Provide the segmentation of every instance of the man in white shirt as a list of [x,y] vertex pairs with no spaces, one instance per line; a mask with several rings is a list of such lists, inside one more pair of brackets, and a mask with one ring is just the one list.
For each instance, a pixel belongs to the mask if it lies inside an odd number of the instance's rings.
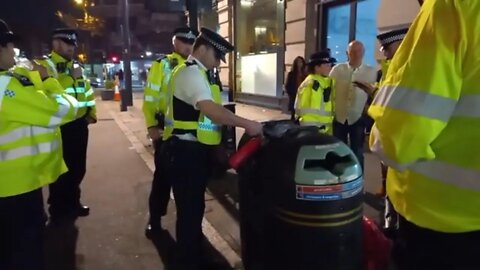
[[221,139],[221,125],[230,125],[244,128],[247,134],[251,136],[257,136],[262,134],[262,124],[237,116],[221,105],[221,100],[217,82],[208,71],[220,65],[220,61],[225,61],[225,54],[233,51],[233,46],[226,40],[215,32],[203,27],[200,35],[196,40],[193,47],[193,52],[184,65],[180,65],[174,70],[171,80],[171,91],[173,95],[167,110],[165,131],[164,136],[165,142],[162,151],[168,180],[172,185],[177,211],[176,233],[178,262],[178,269],[200,269],[201,261],[202,227],[201,225],[205,206],[204,197],[207,181],[211,174],[211,169],[212,148],[219,144]]
[[363,60],[365,49],[362,43],[358,41],[352,41],[349,45],[347,52],[349,62],[337,64],[331,71],[330,76],[334,78],[336,82],[335,93],[335,107],[334,109],[335,119],[333,123],[333,135],[347,144],[348,144],[357,157],[363,169],[363,148],[365,137],[365,125],[362,117],[368,97],[374,91],[372,86],[376,81],[377,73],[376,69],[370,66],[363,64]]

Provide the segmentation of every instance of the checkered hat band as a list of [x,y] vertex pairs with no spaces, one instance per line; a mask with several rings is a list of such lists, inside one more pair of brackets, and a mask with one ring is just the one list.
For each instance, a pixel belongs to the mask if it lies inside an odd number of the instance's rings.
[[74,34],[68,34],[61,33],[53,35],[53,38],[63,38],[72,40],[76,40],[76,35]]
[[382,43],[383,46],[393,43],[393,42],[403,40],[405,38],[406,34],[399,34],[397,35],[396,35],[383,39],[381,43]]
[[194,39],[197,37],[191,32],[187,32],[189,33],[178,33],[174,35],[177,37],[189,39]]
[[228,49],[224,46],[214,41],[205,35],[200,36],[207,41],[218,50],[219,50],[224,53],[228,51]]

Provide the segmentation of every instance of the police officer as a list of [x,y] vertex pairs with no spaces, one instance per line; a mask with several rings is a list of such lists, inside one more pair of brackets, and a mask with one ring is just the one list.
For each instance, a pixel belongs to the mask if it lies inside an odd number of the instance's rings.
[[371,148],[389,167],[387,183],[387,193],[395,209],[400,214],[398,247],[404,252],[399,260],[401,269],[415,270],[420,269],[480,269],[479,250],[480,236],[480,156],[476,150],[480,148],[480,114],[479,61],[480,5],[480,1],[426,0],[391,62],[385,79],[369,110],[375,122],[370,139]]
[[44,269],[43,262],[43,230],[46,218],[44,210],[41,188],[55,181],[59,175],[67,171],[61,152],[62,143],[59,126],[75,119],[77,103],[75,99],[63,93],[63,89],[57,80],[48,76],[48,72],[43,66],[33,63],[33,71],[18,67],[14,67],[15,59],[14,44],[17,40],[17,36],[12,33],[4,21],[0,19],[0,180],[0,269]]
[[300,124],[305,126],[309,125],[318,126],[322,132],[332,134],[332,125],[334,114],[333,110],[334,80],[329,76],[334,60],[327,51],[312,54],[307,64],[309,70],[309,74],[299,87],[295,107],[295,111],[299,119]]
[[206,28],[202,28],[201,33],[194,43],[192,55],[188,58],[186,63],[180,66],[173,72],[171,80],[172,93],[166,117],[167,119],[164,134],[166,141],[162,151],[165,156],[167,177],[171,181],[177,209],[176,235],[180,268],[185,269],[199,269],[202,233],[201,225],[205,208],[204,197],[207,181],[211,172],[211,165],[210,161],[212,148],[221,142],[221,125],[230,125],[244,128],[249,135],[256,136],[262,134],[262,127],[260,123],[248,120],[237,116],[222,106],[220,90],[208,71],[220,65],[220,61],[225,61],[225,55],[233,50],[233,46],[218,34]]
[[[378,83],[381,87],[382,82],[384,81],[391,61],[408,31],[407,27],[402,27],[397,29],[393,29],[376,36],[381,45],[380,49],[386,58],[381,63],[381,70],[379,70],[378,79]],[[376,194],[379,196],[384,197],[385,203],[383,226],[384,233],[393,238],[398,227],[398,216],[386,194],[386,182],[388,167],[383,163],[381,163],[382,183],[381,190]]]
[[65,92],[78,100],[79,107],[76,120],[61,127],[63,144],[63,155],[69,171],[59,177],[58,181],[50,185],[50,196],[48,201],[50,205],[49,212],[53,221],[57,221],[63,218],[67,218],[79,216],[87,216],[89,213],[89,208],[81,204],[80,199],[81,190],[80,185],[86,172],[86,158],[89,132],[88,125],[96,122],[96,116],[95,97],[93,91],[83,75],[83,69],[74,58],[78,35],[74,29],[61,28],[54,30],[52,37],[52,44],[53,50],[47,58],[40,61],[49,70],[49,74],[57,79],[63,87]]
[[174,49],[172,53],[160,58],[153,62],[147,79],[147,86],[145,87],[143,109],[149,136],[152,139],[155,150],[155,169],[149,201],[149,205],[150,219],[145,232],[147,237],[151,238],[153,234],[157,233],[161,231],[161,217],[166,215],[170,194],[171,186],[162,176],[162,172],[160,168],[160,149],[162,140],[161,135],[161,131],[164,127],[164,117],[169,98],[168,83],[173,70],[178,64],[183,64],[190,53],[191,53],[193,44],[198,34],[198,31],[186,27],[175,29],[172,41]]

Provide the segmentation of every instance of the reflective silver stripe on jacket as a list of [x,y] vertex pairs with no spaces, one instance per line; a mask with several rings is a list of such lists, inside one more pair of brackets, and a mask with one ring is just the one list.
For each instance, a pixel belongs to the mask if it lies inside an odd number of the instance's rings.
[[308,114],[312,114],[324,116],[333,116],[332,112],[328,112],[324,110],[318,109],[296,109],[295,112],[300,115]]
[[11,78],[12,77],[8,76],[2,75],[4,76],[0,76],[0,109],[1,109],[4,96],[5,92],[7,87],[10,82]]
[[53,127],[57,126],[61,124],[64,117],[68,113],[72,105],[74,108],[74,114],[76,115],[79,107],[78,102],[76,99],[67,95],[63,96],[64,95],[55,95],[56,100],[59,105],[59,107],[57,111],[51,118],[49,122],[49,127]]
[[94,94],[94,90],[91,88],[85,93],[85,97],[88,97]]
[[55,63],[49,58],[47,58],[46,61],[53,71],[54,72],[53,76],[56,78],[58,78],[58,71],[57,71]]
[[149,95],[145,95],[144,98],[145,101],[150,102],[154,102],[158,100],[154,97]]
[[453,113],[453,116],[464,117],[480,117],[480,94],[466,94],[461,96],[461,97],[457,103],[455,109]]
[[7,150],[0,151],[0,161],[8,161],[13,160],[24,157],[37,155],[43,153],[47,153],[52,152],[57,149],[60,145],[59,140],[55,140],[51,142],[42,143],[30,146],[20,147],[15,149]]
[[148,87],[155,91],[160,91],[161,86],[157,84],[149,82],[148,85]]
[[463,168],[437,160],[423,161],[419,161],[408,164],[399,164],[387,157],[387,156],[384,152],[379,139],[378,129],[373,126],[372,131],[374,138],[374,142],[371,149],[385,164],[401,172],[409,170],[441,182],[461,188],[473,190],[480,192],[480,170],[475,170]]
[[95,106],[95,101],[93,100],[89,101],[79,101],[78,103],[78,107],[81,108],[86,107],[90,107]]
[[83,87],[78,87],[76,88],[70,87],[65,89],[65,93],[71,94],[80,93],[85,93],[85,88]]
[[419,91],[414,89],[410,89],[398,86],[383,86],[373,101],[373,105],[377,105],[387,107],[430,118],[440,120],[446,122],[450,117],[455,109],[457,102],[455,99],[448,98]]
[[448,98],[398,86],[384,86],[379,92],[374,100],[373,104],[377,105],[401,110],[407,112],[446,122],[451,116],[464,117],[480,117],[480,94],[465,94],[460,97],[458,101],[454,99]]
[[315,126],[319,127],[331,125],[331,124],[322,123],[320,122],[304,121],[300,121],[300,125],[303,126]]
[[427,161],[417,162],[408,168],[417,173],[442,182],[446,184],[452,185],[457,187],[476,191],[480,192],[480,170],[476,170],[464,168],[455,165],[440,161],[436,160]]
[[5,134],[1,135],[0,136],[0,145],[2,144],[6,144],[14,142],[23,138],[36,136],[39,135],[50,133],[54,133],[56,130],[56,128],[52,128],[35,126],[25,126],[27,127],[23,127],[15,129]]

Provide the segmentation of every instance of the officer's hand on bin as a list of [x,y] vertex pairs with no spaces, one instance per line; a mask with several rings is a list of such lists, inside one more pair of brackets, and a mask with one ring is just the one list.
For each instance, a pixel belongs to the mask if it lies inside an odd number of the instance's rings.
[[263,132],[263,125],[260,123],[255,121],[251,121],[249,120],[246,124],[244,128],[245,128],[245,131],[248,135],[253,137],[258,136],[262,136]]
[[148,129],[148,134],[150,138],[154,141],[156,141],[160,139],[161,139],[161,134],[160,130],[156,127],[151,127],[149,128]]

